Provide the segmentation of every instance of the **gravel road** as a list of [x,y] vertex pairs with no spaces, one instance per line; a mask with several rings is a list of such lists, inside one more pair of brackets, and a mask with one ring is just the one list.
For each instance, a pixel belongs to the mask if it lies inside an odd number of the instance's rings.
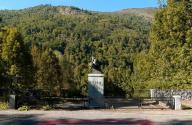
[[187,110],[185,111],[162,110],[86,110],[66,111],[63,110],[59,111],[38,111],[32,110],[34,111],[21,112],[14,110],[9,110],[7,111],[0,111],[0,124],[5,125],[26,125],[24,124],[31,125],[35,125],[41,122],[41,121],[58,120],[72,119],[87,120],[105,120],[109,119],[120,120],[148,120],[153,122],[158,125],[192,125],[192,111]]

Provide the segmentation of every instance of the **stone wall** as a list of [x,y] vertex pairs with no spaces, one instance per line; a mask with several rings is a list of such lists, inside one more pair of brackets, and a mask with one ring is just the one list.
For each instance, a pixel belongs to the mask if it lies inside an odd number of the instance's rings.
[[175,95],[180,95],[182,100],[192,100],[192,90],[164,90],[152,89],[151,92],[151,97],[173,97]]

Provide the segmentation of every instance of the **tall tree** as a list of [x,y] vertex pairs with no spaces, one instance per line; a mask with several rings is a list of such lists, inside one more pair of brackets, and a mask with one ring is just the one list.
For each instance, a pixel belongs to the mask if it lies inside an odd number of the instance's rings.
[[32,74],[30,73],[31,69],[31,65],[30,56],[28,51],[24,44],[23,39],[21,35],[17,30],[16,28],[5,28],[2,32],[2,36],[1,53],[1,57],[3,61],[6,65],[5,66],[7,76],[9,80],[9,87],[19,88],[28,87],[30,86],[27,86],[32,84],[28,82],[32,80],[31,76]]
[[155,83],[156,87],[158,86],[162,88],[182,88],[191,87],[192,81],[191,77],[192,77],[191,69],[192,67],[192,55],[191,57],[192,49],[191,51],[192,39],[191,30],[192,12],[190,6],[188,6],[192,3],[188,0],[167,0],[167,6],[159,9],[156,15],[155,14],[155,19],[152,28],[150,37],[151,47],[149,51],[149,55],[150,59],[148,65],[152,65],[148,71],[150,70],[150,78],[147,80]]
[[60,92],[59,91],[61,87],[62,81],[62,75],[61,66],[59,65],[59,61],[54,53],[52,49],[45,49],[45,51],[43,51],[34,46],[32,49],[32,54],[33,58],[34,66],[36,70],[36,77],[37,88],[46,89],[50,91],[50,93],[56,92]]

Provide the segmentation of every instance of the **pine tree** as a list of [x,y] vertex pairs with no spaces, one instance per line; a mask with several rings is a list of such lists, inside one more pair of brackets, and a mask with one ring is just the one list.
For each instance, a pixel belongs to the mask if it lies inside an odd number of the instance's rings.
[[187,0],[168,0],[166,7],[159,9],[155,17],[150,36],[151,47],[148,56],[150,57],[149,64],[153,66],[150,70],[150,76],[149,81],[151,82],[155,81],[157,86],[164,88],[178,88],[191,87],[189,86],[192,82],[191,75],[192,62],[192,58],[191,53],[192,53],[191,46],[192,43],[191,38],[191,25],[192,15],[191,10],[189,7],[190,2]]
[[32,49],[32,53],[34,66],[35,67],[36,75],[35,79],[37,86],[37,88],[49,90],[51,95],[54,92],[59,92],[60,88],[61,88],[62,80],[62,75],[61,66],[59,65],[59,61],[52,50],[50,49],[45,49],[45,51],[43,51],[34,46]]
[[14,87],[16,89],[18,88],[29,87],[29,85],[33,85],[32,84],[28,82],[33,82],[31,81],[32,79],[31,66],[30,56],[27,49],[24,44],[23,39],[21,35],[17,30],[16,28],[6,28],[2,31],[2,35],[1,52],[1,56],[2,60],[6,65],[4,66],[6,70],[5,74],[9,80],[9,84],[8,86],[12,88]]

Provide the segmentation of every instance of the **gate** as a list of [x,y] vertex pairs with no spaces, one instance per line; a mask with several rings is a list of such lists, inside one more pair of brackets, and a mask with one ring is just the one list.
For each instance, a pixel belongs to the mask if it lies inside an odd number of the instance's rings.
[[[38,90],[25,90],[20,91],[16,91],[16,108],[18,108],[24,105],[30,106],[30,108],[39,109],[43,107],[44,106],[49,106],[54,109],[81,109],[90,108],[89,105],[90,100],[91,102],[91,98],[85,97],[72,97],[68,98],[63,96],[58,96],[50,95],[46,92],[48,91]],[[118,96],[105,96],[104,101],[104,107],[96,107],[99,108],[103,108],[122,109],[167,109],[172,108],[173,101],[172,97],[151,97],[150,92],[150,90],[135,90],[133,94],[126,97]],[[0,102],[1,100],[1,95],[0,97]],[[98,100],[100,99],[99,97]]]

